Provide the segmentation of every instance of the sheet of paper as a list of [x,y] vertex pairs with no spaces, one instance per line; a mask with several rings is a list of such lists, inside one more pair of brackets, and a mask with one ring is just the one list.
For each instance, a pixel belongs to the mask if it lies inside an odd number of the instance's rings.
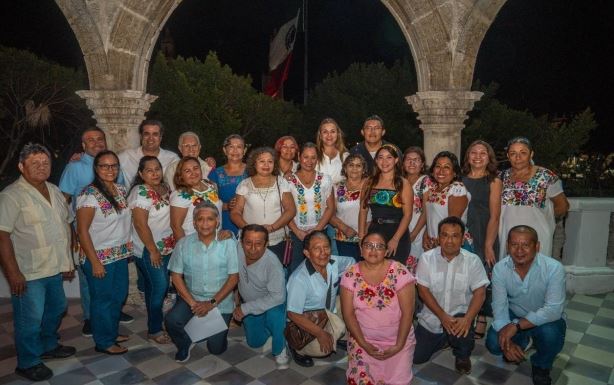
[[218,308],[216,306],[203,317],[193,316],[191,320],[186,325],[184,329],[194,343],[209,337],[227,329],[228,328]]

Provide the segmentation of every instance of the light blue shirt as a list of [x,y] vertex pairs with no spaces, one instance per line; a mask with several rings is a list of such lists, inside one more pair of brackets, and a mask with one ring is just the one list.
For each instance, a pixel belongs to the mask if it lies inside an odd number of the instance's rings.
[[336,297],[339,287],[339,279],[346,269],[356,262],[352,257],[336,256],[331,256],[330,261],[326,266],[328,280],[324,279],[321,274],[317,272],[309,260],[305,259],[292,274],[289,279],[287,285],[287,311],[299,314],[303,314],[306,311],[318,310],[326,308],[326,301],[329,285],[332,285],[330,292],[330,306],[328,310],[335,312]]
[[518,317],[526,319],[534,325],[538,326],[561,319],[563,317],[564,303],[566,297],[565,282],[565,271],[563,266],[559,261],[538,252],[524,280],[515,272],[513,260],[509,255],[494,266],[492,276],[492,306],[494,315],[493,328],[498,331],[511,322],[509,310]]
[[[94,157],[84,152],[78,161],[70,161],[66,166],[61,176],[59,187],[62,192],[72,196],[71,206],[74,210],[77,198],[77,197],[82,190],[94,180],[94,172],[93,167]],[[125,185],[122,172],[120,171],[118,175],[117,184]]]
[[[198,234],[194,233],[183,238],[177,243],[167,268],[174,273],[182,274],[187,287],[194,298],[199,301],[210,300],[222,287],[230,275],[238,273],[237,241],[232,238],[221,241],[214,240],[208,247],[199,239]],[[233,312],[234,306],[232,292],[217,305],[221,313],[229,314]]]

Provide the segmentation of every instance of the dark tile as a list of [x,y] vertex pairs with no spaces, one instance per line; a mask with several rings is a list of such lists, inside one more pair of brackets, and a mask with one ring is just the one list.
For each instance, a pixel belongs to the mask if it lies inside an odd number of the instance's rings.
[[238,326],[240,327],[237,327],[229,329],[228,336],[229,338],[234,337],[240,337],[245,335],[244,330],[242,326]]
[[567,308],[592,314],[596,314],[598,312],[599,308],[599,307],[586,304],[585,303],[570,301],[567,306]]
[[610,309],[614,309],[614,301],[610,300],[604,300],[603,304],[600,306]]
[[567,363],[565,369],[572,372],[606,383],[608,382],[612,368],[599,365],[592,362],[586,361],[575,357],[571,357]]
[[[577,346],[577,344],[566,341],[561,352],[570,356],[571,356],[575,350]],[[586,345],[588,344],[583,344]]]
[[128,385],[137,384],[147,380],[146,375],[136,368],[132,367],[125,369],[107,376],[99,380],[104,384],[107,385]]
[[4,359],[16,356],[16,352],[15,347],[14,345],[6,345],[2,347],[0,347],[0,361],[4,360]]
[[437,383],[439,385],[444,385],[453,384],[462,376],[456,372],[452,370],[436,364],[432,363],[428,363],[416,373],[416,377],[418,377],[424,380]]
[[182,367],[169,372],[154,378],[153,381],[159,385],[175,385],[179,384],[184,385],[190,385],[200,380],[200,377],[195,374],[186,368]]
[[91,347],[77,352],[75,355],[83,365],[87,365],[92,363],[103,359],[108,358],[108,355],[101,353],[95,351],[94,347]]
[[81,324],[76,326],[60,330],[61,339],[64,340],[69,340],[77,337],[82,336],[82,331],[83,325]]
[[21,385],[28,385],[33,383],[24,378],[13,373],[2,377],[0,377],[0,384]]
[[614,329],[614,319],[600,316],[596,316],[592,321],[591,324],[597,325],[609,328]]
[[84,367],[52,377],[49,381],[50,385],[55,385],[78,384],[85,384],[90,382],[96,380],[95,375],[90,372],[87,368]]
[[[261,377],[257,380],[267,385],[290,384],[299,384],[303,382],[307,379],[304,375],[292,369],[288,369],[280,371],[276,370],[268,373]],[[207,382],[211,379],[207,378]]]
[[235,365],[257,355],[257,353],[250,349],[240,344],[231,344],[228,348],[223,354],[218,357],[227,362],[231,365]]
[[502,368],[483,362],[477,362],[472,371],[476,376],[480,383],[489,384],[502,384],[506,382],[513,373],[513,372],[506,369]]
[[[255,379],[254,378],[235,368],[231,367],[219,373],[215,374],[211,376],[206,379],[207,382],[213,385],[240,385],[247,384]],[[286,383],[286,382],[277,380],[277,384]]]
[[132,350],[122,356],[127,360],[127,361],[134,365],[136,365],[140,363],[165,354],[158,349],[154,347],[144,347],[134,350]]
[[614,353],[614,341],[588,334],[585,334],[582,338],[579,343],[583,345],[596,348],[602,350],[608,351]]
[[336,366],[332,366],[331,368],[325,370],[317,375],[312,377],[313,380],[327,385],[343,385],[347,383],[346,376],[346,369]]
[[590,297],[594,297],[597,298],[602,299],[606,297],[608,293],[602,293],[600,294],[587,294],[586,296]]
[[567,319],[566,322],[569,329],[573,330],[578,332],[585,333],[588,328],[590,324],[588,323],[583,322],[575,320]]

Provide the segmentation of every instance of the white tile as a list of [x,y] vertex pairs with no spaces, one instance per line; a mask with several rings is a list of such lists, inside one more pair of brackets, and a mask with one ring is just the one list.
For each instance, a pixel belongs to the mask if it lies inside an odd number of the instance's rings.
[[557,381],[555,385],[606,385],[606,383],[596,380],[568,371],[564,370],[561,374]]
[[568,318],[574,320],[583,322],[588,323],[592,322],[593,318],[594,318],[594,314],[584,312],[572,309],[565,309],[565,313],[566,313]]
[[611,367],[614,362],[614,353],[609,352],[583,345],[579,344],[576,348],[573,354],[574,356],[585,360],[591,362],[602,365],[602,366]]
[[614,329],[609,328],[598,325],[590,325],[585,333],[589,334],[607,339],[612,340],[614,340]]
[[171,371],[180,367],[181,365],[171,358],[165,355],[163,355],[141,363],[136,366],[139,370],[144,373],[150,378],[154,378],[160,375]]
[[577,294],[573,297],[572,301],[574,302],[578,302],[586,304],[593,306],[600,307],[603,303],[604,299],[602,298],[592,297],[584,295],[578,294]]
[[574,343],[579,343],[582,338],[584,334],[584,333],[573,330],[568,328],[566,332],[565,340]]
[[84,366],[75,356],[66,359],[52,360],[45,361],[45,365],[49,367],[53,371],[54,375],[59,375]]
[[276,364],[273,360],[261,355],[250,358],[234,366],[255,378],[258,378],[276,369]]
[[215,356],[211,355],[206,356],[193,362],[189,361],[185,366],[190,370],[202,378],[205,378],[222,371],[230,367],[231,365]]
[[100,378],[105,376],[122,370],[131,367],[131,364],[126,361],[125,359],[120,356],[109,356],[109,357],[86,365],[86,368],[96,376]]
[[614,309],[604,308],[600,308],[596,315],[609,318],[614,318]]

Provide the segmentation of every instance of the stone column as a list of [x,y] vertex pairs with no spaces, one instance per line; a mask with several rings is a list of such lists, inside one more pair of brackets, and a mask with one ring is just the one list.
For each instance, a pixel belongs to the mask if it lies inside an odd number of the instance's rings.
[[455,153],[460,159],[461,141],[461,131],[464,127],[464,122],[467,118],[467,112],[472,110],[474,103],[482,97],[483,93],[475,91],[421,91],[405,98],[418,115],[418,118],[421,122],[420,126],[424,134],[424,148],[428,164],[438,152],[445,150]]
[[157,96],[151,95],[144,92],[132,90],[83,90],[76,93],[86,100],[87,105],[94,113],[93,117],[97,120],[97,125],[107,133],[107,144],[108,148],[119,153],[122,149],[138,147],[139,143],[138,125],[145,119],[145,113],[149,110],[151,103],[157,99]]

